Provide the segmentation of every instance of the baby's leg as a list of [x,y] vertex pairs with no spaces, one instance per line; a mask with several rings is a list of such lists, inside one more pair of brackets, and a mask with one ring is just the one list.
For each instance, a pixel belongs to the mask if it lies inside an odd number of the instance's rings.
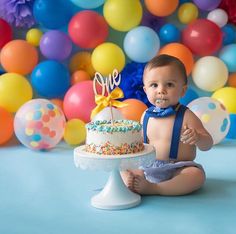
[[178,170],[175,175],[172,179],[155,184],[151,183],[141,176],[135,176],[134,178],[133,187],[135,191],[141,194],[150,194],[154,195],[155,194],[172,196],[173,195],[182,195],[190,193],[198,189],[204,184],[205,180],[205,176],[204,172],[200,169],[196,167],[186,167]]

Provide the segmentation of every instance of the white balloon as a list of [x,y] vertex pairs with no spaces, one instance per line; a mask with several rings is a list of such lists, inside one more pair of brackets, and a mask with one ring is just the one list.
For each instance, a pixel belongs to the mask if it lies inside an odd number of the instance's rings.
[[203,97],[196,99],[187,105],[192,112],[194,112],[201,121],[204,127],[209,133],[212,137],[213,139],[213,143],[216,144],[223,140],[224,138],[227,134],[229,130],[230,126],[230,120],[229,115],[226,110],[224,106],[217,100],[213,98],[209,97]]
[[[110,107],[107,107],[105,108],[96,115],[94,117],[92,120],[92,121],[101,120],[111,120],[111,111]],[[112,111],[113,119],[115,120],[124,119],[124,118],[120,111],[117,109],[113,107],[112,106]]]
[[192,76],[193,80],[197,87],[198,87],[203,90],[211,92],[216,90],[224,86],[226,83],[228,79],[228,71],[227,67],[222,60],[217,57],[213,56],[206,56],[201,58],[194,64],[194,66],[192,72]]
[[219,26],[220,28],[226,25],[228,21],[228,16],[226,12],[222,9],[218,9],[220,8],[216,9],[215,9],[208,13],[207,18],[209,20],[213,22]]

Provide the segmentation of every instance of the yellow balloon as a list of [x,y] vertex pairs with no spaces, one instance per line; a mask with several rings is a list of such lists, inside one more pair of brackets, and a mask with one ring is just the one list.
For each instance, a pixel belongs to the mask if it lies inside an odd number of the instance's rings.
[[118,46],[116,44],[107,42],[107,43],[100,44],[100,45],[95,48],[92,54],[92,64],[95,70],[99,72],[103,75],[106,76],[112,73],[114,69],[116,69],[120,72],[124,68],[125,62],[125,56],[123,50]]
[[219,89],[213,93],[212,98],[214,98],[221,102],[225,107],[227,111],[231,114],[236,114],[236,88],[230,87],[224,87]]
[[104,5],[103,10],[103,14],[105,19],[110,26],[115,29],[119,31],[128,31],[133,28],[137,26],[138,26],[141,21],[142,17],[142,6],[139,0],[107,0]]
[[43,34],[44,33],[40,30],[36,28],[33,28],[29,30],[26,35],[26,41],[32,45],[35,46],[39,46],[41,38]]
[[198,8],[192,3],[185,3],[181,5],[178,10],[178,18],[181,23],[186,24],[187,24],[194,20],[198,17]]
[[32,88],[30,84],[27,79],[23,76],[15,73],[6,73],[0,76],[0,106],[3,107],[10,112],[15,112],[26,102],[32,99],[33,93]]
[[92,65],[91,60],[91,54],[89,52],[81,51],[83,52],[78,52],[75,54],[73,56],[70,61],[69,66],[70,72],[73,73],[76,71],[81,70],[83,70],[87,72],[90,76],[92,78],[94,77],[95,71]]
[[65,126],[64,136],[63,136],[66,143],[70,145],[78,145],[84,142],[86,138],[86,131],[85,124],[82,120],[78,119],[72,119],[68,121]]

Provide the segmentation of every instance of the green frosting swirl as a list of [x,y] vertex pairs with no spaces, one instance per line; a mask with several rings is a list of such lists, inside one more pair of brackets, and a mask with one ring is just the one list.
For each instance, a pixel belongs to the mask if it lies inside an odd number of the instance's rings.
[[142,129],[142,125],[139,123],[135,121],[131,120],[114,120],[114,125],[112,125],[111,120],[97,120],[86,124],[86,128],[89,130],[103,132],[122,132],[135,131],[139,131]]

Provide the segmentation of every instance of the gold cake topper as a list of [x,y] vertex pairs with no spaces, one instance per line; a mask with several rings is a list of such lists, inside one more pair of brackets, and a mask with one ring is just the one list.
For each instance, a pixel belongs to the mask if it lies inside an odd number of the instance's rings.
[[[109,74],[109,76],[104,78],[99,72],[96,72],[95,75],[93,82],[93,88],[95,95],[95,101],[97,105],[92,111],[91,114],[91,119],[106,107],[110,106],[111,116],[111,120],[113,124],[113,118],[112,107],[122,107],[127,106],[127,104],[120,101],[116,100],[117,99],[123,98],[124,96],[123,91],[117,86],[119,85],[121,80],[121,76],[118,71],[118,70],[114,69],[112,74]],[[96,87],[98,85],[103,88],[101,94],[99,94]]]

